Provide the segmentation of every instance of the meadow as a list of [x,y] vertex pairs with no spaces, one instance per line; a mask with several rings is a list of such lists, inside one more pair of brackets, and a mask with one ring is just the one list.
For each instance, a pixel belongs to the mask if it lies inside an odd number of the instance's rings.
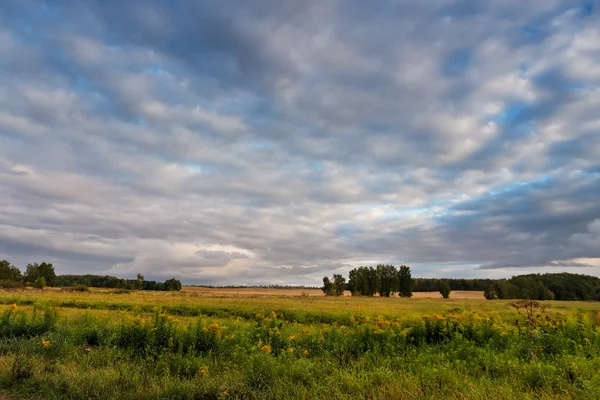
[[533,302],[529,313],[522,307],[518,313],[508,300],[482,300],[475,294],[454,293],[454,298],[444,300],[415,292],[415,298],[344,297],[322,297],[316,291],[283,289],[245,290],[186,288],[180,292],[158,292],[90,289],[86,291],[52,289],[0,291],[0,392],[13,398],[180,399],[227,399],[231,398],[268,399],[433,399],[559,399],[600,399],[600,302]]

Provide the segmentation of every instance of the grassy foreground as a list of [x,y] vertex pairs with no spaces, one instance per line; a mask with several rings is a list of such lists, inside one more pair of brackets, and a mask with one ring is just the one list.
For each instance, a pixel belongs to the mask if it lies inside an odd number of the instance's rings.
[[598,303],[549,302],[545,312],[537,311],[527,320],[501,301],[461,300],[419,300],[367,298],[323,298],[197,297],[183,293],[150,293],[19,291],[0,293],[0,357],[0,391],[18,398],[187,399],[263,398],[400,399],[404,398],[471,399],[555,398],[600,399],[600,316]]

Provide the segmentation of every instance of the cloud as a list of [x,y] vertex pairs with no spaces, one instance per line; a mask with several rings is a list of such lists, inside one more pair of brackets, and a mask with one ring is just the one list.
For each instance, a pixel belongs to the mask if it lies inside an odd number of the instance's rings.
[[0,255],[22,266],[40,259],[51,260],[62,273],[110,273],[120,276],[177,277],[189,283],[236,284],[281,283],[318,284],[323,275],[377,262],[410,263],[416,276],[508,276],[519,271],[578,270],[600,275],[597,264],[600,176],[600,122],[596,111],[600,105],[600,15],[585,2],[549,1],[526,7],[519,1],[446,1],[441,3],[330,1],[255,2],[181,1],[71,1],[60,4],[37,0],[25,2],[9,1],[0,10]]

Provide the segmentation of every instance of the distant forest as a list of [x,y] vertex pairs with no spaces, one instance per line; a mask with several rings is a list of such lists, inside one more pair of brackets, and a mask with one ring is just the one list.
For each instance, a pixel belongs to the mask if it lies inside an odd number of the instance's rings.
[[44,262],[40,263],[28,264],[24,273],[18,268],[6,260],[0,260],[0,287],[9,288],[16,288],[26,286],[31,286],[37,288],[42,288],[47,286],[54,287],[75,287],[81,290],[87,287],[106,288],[114,288],[131,290],[180,291],[182,286],[180,281],[176,279],[169,279],[164,282],[160,282],[149,280],[145,280],[143,276],[138,274],[136,279],[122,279],[111,276],[87,275],[57,275],[52,264]]

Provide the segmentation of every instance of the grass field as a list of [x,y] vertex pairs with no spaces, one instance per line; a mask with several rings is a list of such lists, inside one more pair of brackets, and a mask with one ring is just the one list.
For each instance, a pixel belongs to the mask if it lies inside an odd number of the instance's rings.
[[417,294],[413,299],[348,297],[330,298],[308,289],[209,289],[192,287],[178,292],[130,292],[103,290],[77,292],[56,290],[0,291],[0,392],[14,398],[188,399],[263,398],[274,399],[357,399],[435,398],[440,399],[493,399],[552,398],[600,399],[600,302],[547,302],[545,311],[537,310],[528,319],[518,313],[505,301],[481,301],[481,293],[456,293],[446,301],[433,294]]

